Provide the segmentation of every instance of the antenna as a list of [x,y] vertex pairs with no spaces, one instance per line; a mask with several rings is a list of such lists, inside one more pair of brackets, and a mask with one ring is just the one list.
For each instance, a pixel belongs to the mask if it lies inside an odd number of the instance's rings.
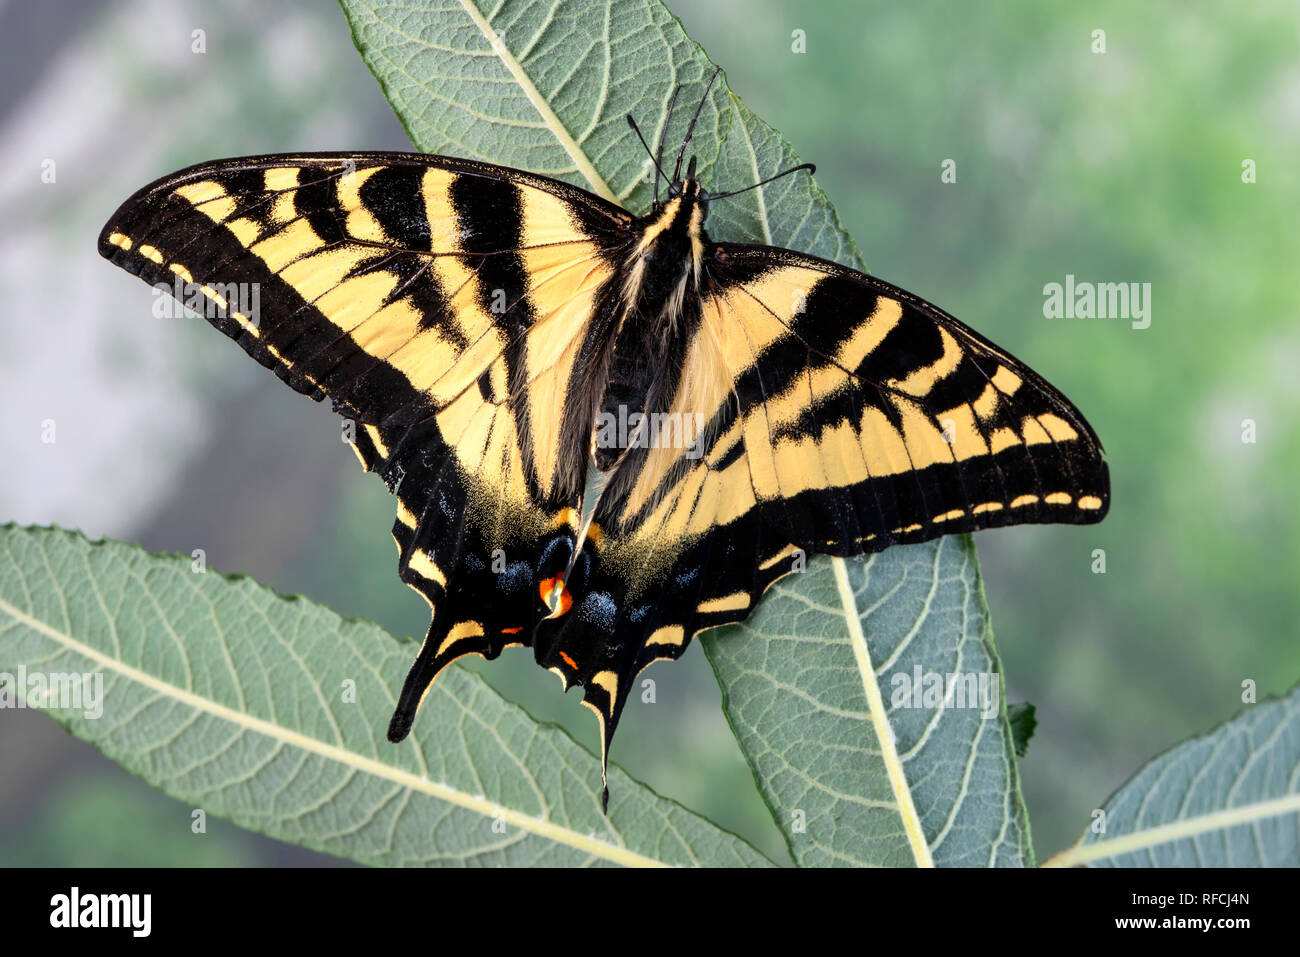
[[[653,162],[658,174],[667,180],[667,177],[654,154],[650,149],[636,123],[632,115],[630,113],[625,116],[628,124],[635,133]],[[654,200],[655,206],[658,207],[658,177],[654,182],[655,189]]]
[[807,170],[810,174],[815,174],[816,166],[811,163],[804,163],[790,168],[761,181],[741,189],[718,194],[713,194],[708,197],[709,201],[730,197],[759,187],[789,174],[803,170]]
[[[680,84],[675,87],[669,103],[664,124],[660,132],[656,161],[657,165],[662,173],[662,160],[665,141],[674,109],[676,100],[682,88]],[[657,206],[658,198],[658,183],[656,179],[655,190],[655,200]],[[665,176],[665,180],[671,185],[672,181]]]
[[676,162],[672,182],[676,182],[680,174],[682,163],[687,146],[692,139],[696,123],[702,111],[703,105],[707,100],[712,86],[721,70],[718,66],[710,78],[710,79],[689,126]]

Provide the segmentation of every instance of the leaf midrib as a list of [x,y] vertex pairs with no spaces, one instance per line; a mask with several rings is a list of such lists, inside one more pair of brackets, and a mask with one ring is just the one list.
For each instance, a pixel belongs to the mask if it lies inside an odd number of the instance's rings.
[[1267,818],[1294,812],[1300,813],[1300,794],[1290,794],[1279,798],[1237,806],[1173,822],[1086,844],[1078,843],[1043,862],[1042,867],[1070,867],[1138,851],[1174,841],[1255,822]]
[[619,199],[597,171],[581,146],[560,120],[551,107],[549,101],[542,95],[517,59],[493,30],[487,20],[471,0],[460,0],[461,6],[484,37],[544,122],[590,184],[595,192],[606,199],[617,204]]
[[851,584],[849,580],[845,560],[839,557],[832,557],[833,572],[844,613],[849,639],[859,670],[873,728],[879,743],[881,759],[885,766],[890,786],[894,794],[901,823],[915,862],[920,867],[935,867],[929,844],[925,837],[883,702]]
[[239,711],[172,684],[113,658],[17,608],[0,597],[0,611],[19,623],[44,635],[70,651],[83,656],[135,683],[151,689],[184,705],[250,731],[356,770],[461,807],[489,818],[498,817],[527,832],[604,860],[627,866],[665,867],[666,863],[522,812],[391,766],[380,761]]

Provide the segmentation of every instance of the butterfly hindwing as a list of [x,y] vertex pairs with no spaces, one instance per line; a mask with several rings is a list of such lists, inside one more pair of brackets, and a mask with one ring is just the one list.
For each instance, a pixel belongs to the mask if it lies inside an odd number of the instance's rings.
[[494,658],[505,646],[531,642],[533,623],[542,612],[538,583],[563,572],[572,551],[580,492],[561,454],[556,426],[573,374],[572,364],[614,269],[607,251],[624,240],[631,218],[619,208],[552,180],[476,163],[432,156],[384,153],[256,157],[203,164],[162,179],[129,199],[102,230],[100,252],[115,263],[178,296],[296,390],[331,402],[351,423],[353,445],[365,468],[382,475],[399,498],[395,529],[401,579],[427,597],[434,621],[401,697],[389,736],[401,739],[433,677],[449,661],[472,652]]

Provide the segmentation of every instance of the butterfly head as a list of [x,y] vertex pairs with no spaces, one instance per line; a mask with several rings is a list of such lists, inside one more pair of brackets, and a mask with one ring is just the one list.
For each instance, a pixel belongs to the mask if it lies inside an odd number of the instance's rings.
[[674,182],[668,187],[667,197],[669,201],[679,197],[684,197],[683,205],[700,205],[707,211],[709,195],[696,178],[697,157],[692,156],[688,165],[685,178]]
[[[750,185],[732,191],[711,194],[702,187],[696,177],[697,157],[692,155],[687,166],[685,178],[681,177],[681,166],[685,151],[693,135],[695,122],[700,117],[698,108],[680,151],[671,178],[664,170],[661,164],[663,145],[662,134],[658,154],[652,151],[632,116],[628,113],[626,120],[648,154],[654,175],[655,195],[652,211],[657,215],[680,197],[685,197],[685,201],[675,206],[699,207],[702,219],[710,201],[725,198],[759,188],[775,180],[792,173],[805,170],[815,174],[815,166],[810,163],[802,163],[786,169]],[[660,179],[669,183],[665,199],[661,203],[658,190]],[[669,119],[671,115],[672,104],[680,87],[674,93],[669,109]]]
[[695,175],[695,157],[691,156],[689,164],[686,164],[686,177],[668,185],[668,199],[674,199],[678,196],[685,195],[701,203],[708,203],[708,191],[703,189]]

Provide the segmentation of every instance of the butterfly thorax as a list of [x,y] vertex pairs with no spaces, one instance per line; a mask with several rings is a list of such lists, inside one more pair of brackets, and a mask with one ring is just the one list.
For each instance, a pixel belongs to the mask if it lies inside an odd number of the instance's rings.
[[703,261],[710,242],[703,228],[708,203],[696,180],[690,179],[674,187],[667,201],[636,222],[623,266],[622,281],[613,309],[612,342],[596,428],[603,422],[631,423],[631,429],[620,428],[618,445],[597,442],[597,466],[603,470],[610,468],[637,439],[637,417],[668,411],[685,347],[698,321],[698,294],[703,278]]
[[679,299],[688,285],[699,286],[704,251],[709,241],[703,225],[707,210],[707,199],[701,195],[698,181],[689,180],[674,189],[667,201],[636,222],[639,235],[626,260],[623,294],[626,303],[639,305],[644,310],[654,311],[670,307],[669,312],[675,312],[673,299]]

